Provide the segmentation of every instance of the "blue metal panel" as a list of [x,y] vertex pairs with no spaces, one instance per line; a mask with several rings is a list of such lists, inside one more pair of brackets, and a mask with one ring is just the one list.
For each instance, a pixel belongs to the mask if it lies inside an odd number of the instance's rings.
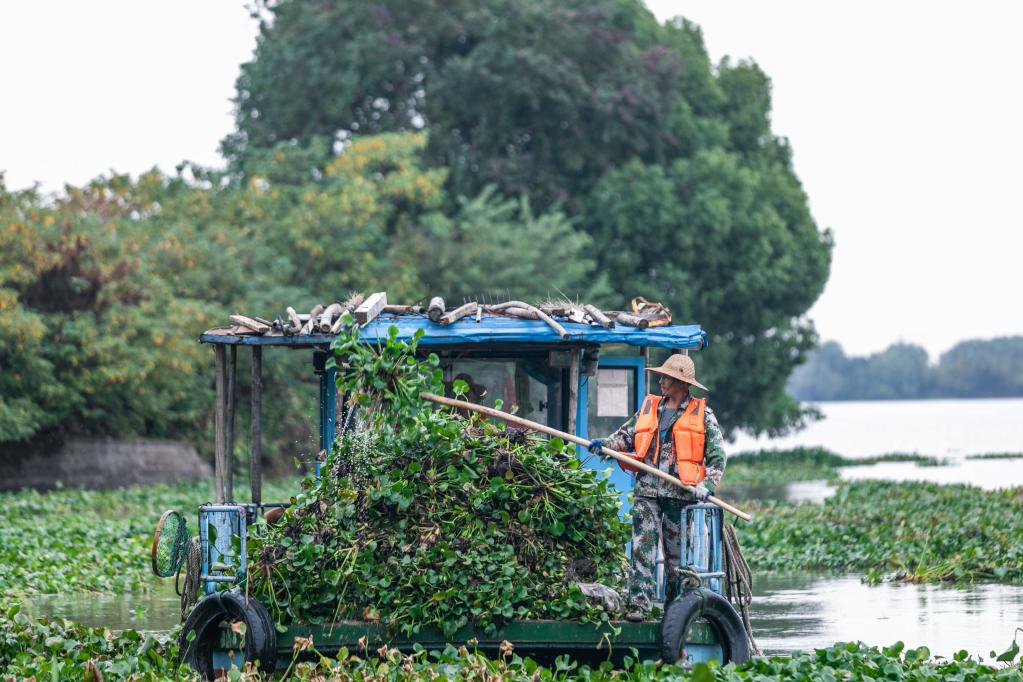
[[691,664],[703,662],[708,662],[713,659],[721,662],[724,658],[722,647],[718,644],[703,644],[687,643],[685,647],[685,661]]
[[[612,470],[610,480],[613,486],[620,492],[621,502],[621,515],[627,514],[632,508],[628,497],[634,486],[634,476],[623,470],[614,462],[608,463],[595,457],[589,457],[586,466],[593,469],[602,471],[610,466]],[[633,396],[635,405],[639,406],[645,394],[645,358],[636,356],[628,357],[609,356],[600,358],[597,368],[629,368],[637,370]],[[577,426],[577,435],[583,438],[590,438],[588,431],[588,382],[590,377],[580,375],[578,395]],[[580,445],[577,451],[580,457],[585,458],[590,454]],[[594,434],[594,437],[602,437],[609,434]]]
[[[336,368],[332,366],[319,374],[320,384],[320,436],[319,441],[320,451],[325,451],[328,455],[334,441],[336,412],[335,407],[337,389],[336,388]],[[319,476],[321,464],[318,457],[315,466],[315,474]]]
[[[247,569],[247,528],[245,507],[234,505],[222,505],[208,504],[199,507],[199,531],[201,551],[201,582],[203,590],[208,594],[215,591],[218,583],[237,584],[239,580],[244,581]],[[233,537],[239,538],[238,552],[233,551]],[[211,544],[210,529],[214,530]]]
[[[560,323],[568,333],[567,339],[561,339],[556,332],[541,321],[487,316],[479,323],[468,317],[447,326],[434,323],[424,316],[384,314],[360,328],[361,337],[368,342],[375,343],[385,341],[390,326],[398,328],[398,339],[409,340],[416,331],[422,329],[425,333],[419,343],[421,347],[457,345],[513,343],[522,344],[564,344],[568,343],[621,344],[644,347],[650,346],[678,349],[699,349],[707,347],[707,336],[698,325],[677,325],[649,328],[645,330],[618,325],[614,329],[567,322]],[[334,337],[330,335],[232,335],[206,332],[198,339],[205,343],[237,345],[328,346]]]
[[682,513],[682,521],[685,533],[682,539],[685,564],[699,574],[704,586],[719,594],[723,593],[722,546],[722,510],[715,505],[702,503],[687,506]]

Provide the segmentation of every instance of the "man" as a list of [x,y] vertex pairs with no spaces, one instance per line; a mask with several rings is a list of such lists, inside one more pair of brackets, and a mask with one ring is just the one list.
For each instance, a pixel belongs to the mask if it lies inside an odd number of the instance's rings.
[[682,511],[687,505],[706,500],[721,480],[726,461],[721,430],[705,399],[690,396],[690,385],[709,390],[696,380],[694,362],[688,355],[675,354],[660,367],[646,370],[659,375],[660,396],[647,395],[638,413],[609,437],[591,441],[589,450],[599,455],[601,446],[629,454],[635,459],[677,477],[695,490],[689,492],[662,479],[623,464],[623,469],[636,471],[633,508],[632,571],[629,583],[626,618],[637,623],[648,616],[656,591],[656,555],[659,537],[663,537],[666,570],[681,566]]

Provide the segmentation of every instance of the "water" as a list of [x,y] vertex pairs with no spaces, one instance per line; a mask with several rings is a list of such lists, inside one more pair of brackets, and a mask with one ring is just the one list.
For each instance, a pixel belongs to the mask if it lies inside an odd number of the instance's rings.
[[967,590],[937,585],[884,584],[873,586],[862,584],[858,576],[828,576],[763,574],[754,577],[754,598],[751,607],[751,620],[757,641],[764,653],[777,654],[828,646],[838,641],[862,641],[871,645],[886,646],[900,640],[911,646],[926,645],[934,654],[949,657],[961,649],[986,658],[991,650],[1003,652],[1012,640],[1017,627],[1023,626],[1023,587],[995,584],[974,586]]
[[1023,453],[1023,399],[986,399],[978,400],[872,401],[827,402],[815,405],[824,413],[824,419],[814,423],[799,433],[782,438],[754,438],[743,434],[728,448],[732,452],[765,448],[781,449],[799,446],[822,446],[847,457],[860,458],[894,452],[906,452],[961,459],[966,455],[1007,452]]
[[[896,452],[930,455],[946,460],[947,466],[920,466],[911,462],[890,462],[867,466],[847,467],[840,470],[841,478],[848,479],[920,480],[941,483],[968,483],[987,490],[1023,486],[1023,459],[967,459],[968,455],[995,453],[1023,453],[1023,399],[992,399],[988,400],[955,400],[840,402],[822,403],[817,406],[824,414],[824,419],[793,436],[772,439],[741,436],[728,448],[732,453],[749,450],[820,446],[850,458],[862,458]],[[816,501],[828,492],[824,483],[792,485],[785,494],[767,496],[774,498]]]
[[33,596],[27,599],[25,605],[28,615],[33,617],[48,616],[52,618],[65,618],[89,627],[108,627],[112,629],[124,629],[131,628],[144,631],[168,631],[180,622],[180,599],[175,592],[172,579],[154,581],[151,591],[138,594],[98,594],[92,593]]
[[[764,573],[755,576],[751,619],[758,644],[766,654],[782,654],[828,646],[838,641],[860,641],[884,647],[902,639],[909,646],[927,645],[933,653],[949,657],[960,649],[986,657],[991,650],[1003,651],[1011,641],[1015,628],[1023,625],[1023,586],[999,585],[976,585],[967,590],[944,586],[898,584],[864,585],[857,576]],[[67,618],[89,626],[167,631],[179,622],[179,603],[169,580],[155,585],[155,589],[145,595],[84,595],[32,597],[26,606],[32,614]]]

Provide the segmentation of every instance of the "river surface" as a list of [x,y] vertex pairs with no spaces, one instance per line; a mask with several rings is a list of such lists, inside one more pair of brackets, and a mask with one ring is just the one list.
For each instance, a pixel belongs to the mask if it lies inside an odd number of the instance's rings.
[[1001,652],[1008,648],[1018,627],[1023,627],[1023,586],[988,584],[962,589],[940,585],[884,584],[872,586],[863,584],[857,576],[827,576],[767,574],[754,576],[754,597],[751,607],[751,622],[758,645],[767,655],[828,646],[837,641],[862,641],[871,645],[886,646],[900,640],[913,647],[925,645],[935,654],[950,657],[961,648],[986,659],[991,650]]
[[[871,645],[886,646],[900,640],[911,646],[927,645],[933,653],[949,657],[961,648],[986,658],[991,650],[1004,651],[1012,640],[1015,628],[1023,626],[1023,586],[979,585],[964,590],[946,586],[896,584],[864,585],[856,575],[763,574],[755,575],[751,620],[757,642],[765,654],[781,654],[827,646],[839,641],[863,641]],[[167,631],[179,622],[179,602],[168,580],[145,595],[82,595],[33,597],[27,605],[32,615],[62,616],[89,626]]]
[[[845,467],[839,471],[843,479],[921,480],[942,483],[968,483],[988,490],[1023,486],[1023,457],[1012,459],[976,459],[969,456],[994,453],[1023,453],[1023,399],[977,400],[871,401],[830,402],[815,405],[825,417],[797,434],[781,438],[754,438],[741,434],[727,449],[734,453],[753,450],[821,446],[846,457],[858,459],[891,453],[912,453],[937,457],[946,461],[946,466],[920,466],[911,462],[889,462],[866,466]],[[786,497],[794,501],[802,500],[817,501],[827,494],[827,488],[821,481],[790,486]]]
[[895,452],[913,453],[958,459],[973,454],[1014,452],[1023,454],[1023,399],[984,399],[976,400],[864,401],[829,402],[814,404],[825,416],[798,433],[782,438],[753,438],[743,434],[728,449],[732,452],[765,448],[778,449],[800,446],[823,446],[847,457],[858,458]]
[[[945,586],[896,584],[864,585],[856,575],[768,574],[755,575],[755,594],[750,613],[756,639],[766,654],[785,653],[829,645],[835,642],[861,640],[872,645],[888,645],[900,639],[910,646],[926,645],[936,654],[950,656],[961,648],[986,658],[991,650],[1003,651],[1012,640],[1016,627],[1023,627],[1023,586],[978,585],[965,589]],[[1001,400],[954,400],[822,403],[818,407],[826,417],[795,436],[778,439],[738,438],[728,452],[820,445],[847,457],[859,458],[895,452],[919,453],[947,459],[947,466],[919,466],[913,463],[887,463],[843,468],[841,477],[933,481],[943,483],[966,482],[988,489],[1023,485],[1023,458],[990,460],[967,459],[972,454],[1023,452],[1023,399]],[[179,603],[169,579],[143,595],[74,595],[34,597],[26,604],[32,614],[66,617],[87,625],[165,631],[179,622]],[[820,502],[832,491],[824,481],[810,481],[758,492],[763,496]]]

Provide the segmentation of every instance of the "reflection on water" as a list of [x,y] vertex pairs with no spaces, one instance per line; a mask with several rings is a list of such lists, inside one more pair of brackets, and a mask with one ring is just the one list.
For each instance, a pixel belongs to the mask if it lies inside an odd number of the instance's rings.
[[719,496],[728,501],[735,503],[741,503],[747,500],[772,500],[794,502],[810,502],[819,503],[834,493],[834,488],[824,480],[799,481],[790,483],[728,483],[726,477],[726,481],[722,486]]
[[180,622],[180,599],[175,593],[172,580],[154,582],[152,590],[146,593],[125,595],[93,594],[38,595],[30,597],[24,607],[31,617],[48,616],[52,618],[65,618],[90,627],[108,627],[112,629],[124,629],[131,628],[148,631],[167,631]]
[[754,597],[751,609],[751,619],[757,641],[766,654],[776,654],[827,646],[839,641],[862,641],[871,645],[888,645],[900,640],[911,646],[927,645],[934,654],[949,657],[961,649],[986,657],[991,650],[1004,651],[1013,639],[1015,628],[1023,626],[1023,587],[1006,585],[977,585],[965,590],[946,586],[897,584],[863,585],[857,576],[830,576],[762,574],[754,577]]

